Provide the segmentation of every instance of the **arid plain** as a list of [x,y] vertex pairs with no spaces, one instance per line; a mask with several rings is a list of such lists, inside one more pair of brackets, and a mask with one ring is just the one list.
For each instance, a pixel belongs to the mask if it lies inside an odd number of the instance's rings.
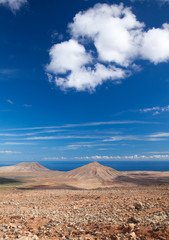
[[51,171],[37,163],[21,163],[14,166],[0,168],[0,239],[20,239],[24,240],[35,239],[87,239],[124,239],[147,240],[154,239],[165,240],[169,239],[169,172],[119,172],[111,168],[103,166],[96,162],[94,162],[80,168],[67,172]]

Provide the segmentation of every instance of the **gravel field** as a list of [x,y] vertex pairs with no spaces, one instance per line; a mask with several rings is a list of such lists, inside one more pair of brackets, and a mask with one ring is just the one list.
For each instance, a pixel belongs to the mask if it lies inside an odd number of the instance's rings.
[[79,239],[113,239],[150,240],[157,239],[162,240],[169,239],[169,185],[155,186],[125,187],[100,190],[35,190],[1,189],[0,194],[0,240],[4,239],[8,239],[12,240],[17,239],[27,240],[32,239],[49,239],[70,239],[74,240]]

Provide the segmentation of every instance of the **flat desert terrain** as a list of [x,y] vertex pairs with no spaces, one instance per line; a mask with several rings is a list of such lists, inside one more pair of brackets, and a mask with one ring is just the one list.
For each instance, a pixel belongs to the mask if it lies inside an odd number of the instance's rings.
[[169,239],[169,172],[119,172],[111,168],[103,166],[96,162],[68,172],[51,171],[36,163],[23,163],[13,166],[0,168],[0,239],[20,239],[22,240],[41,239],[70,239],[74,240],[78,239],[95,240],[100,239],[125,240],[165,240]]

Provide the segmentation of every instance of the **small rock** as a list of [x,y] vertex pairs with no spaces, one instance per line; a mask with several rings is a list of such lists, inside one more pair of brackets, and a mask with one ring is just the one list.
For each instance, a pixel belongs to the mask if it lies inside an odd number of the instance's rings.
[[20,238],[18,239],[20,240],[33,240],[31,239],[33,238],[24,236]]
[[135,209],[140,210],[142,210],[143,206],[144,205],[140,202],[135,202],[134,205]]
[[134,216],[128,219],[129,224],[130,223],[139,223],[139,220],[135,217]]
[[130,223],[128,226],[129,230],[129,232],[133,232],[134,228],[135,228],[135,224],[134,223]]
[[136,236],[135,232],[131,232],[129,236],[130,239],[132,240],[136,240]]

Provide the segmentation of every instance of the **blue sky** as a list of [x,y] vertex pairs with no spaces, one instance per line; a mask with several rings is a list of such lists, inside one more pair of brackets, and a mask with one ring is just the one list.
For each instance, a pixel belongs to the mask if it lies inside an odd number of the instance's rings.
[[60,1],[50,0],[0,0],[0,161],[4,163],[8,161],[71,160],[145,160],[169,160],[169,40],[169,1],[165,0],[123,1],[67,0]]

